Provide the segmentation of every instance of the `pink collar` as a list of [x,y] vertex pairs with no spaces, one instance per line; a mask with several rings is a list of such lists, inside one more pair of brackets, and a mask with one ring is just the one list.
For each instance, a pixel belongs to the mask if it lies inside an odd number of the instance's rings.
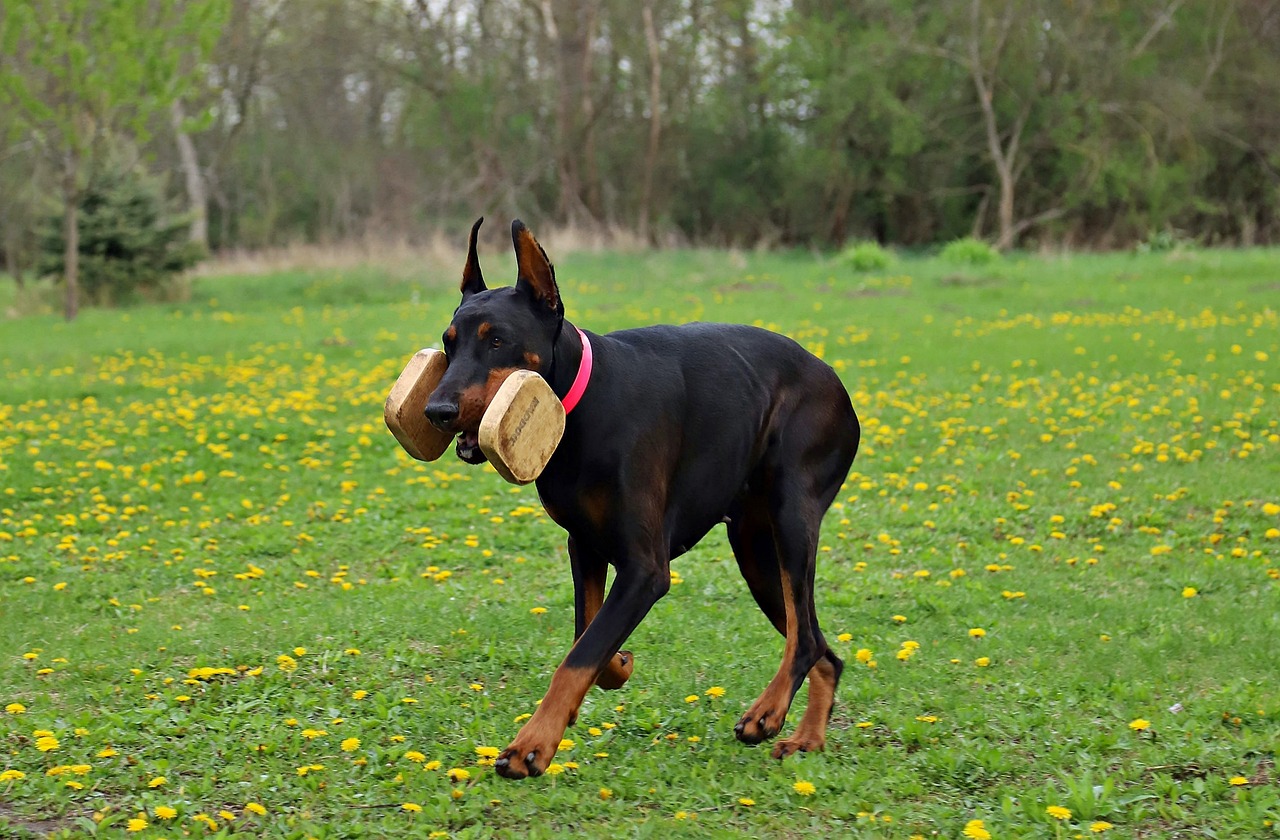
[[570,389],[562,401],[566,415],[575,408],[587,388],[593,367],[593,357],[592,348],[587,336],[583,331],[575,326],[582,342],[582,355],[579,368]]

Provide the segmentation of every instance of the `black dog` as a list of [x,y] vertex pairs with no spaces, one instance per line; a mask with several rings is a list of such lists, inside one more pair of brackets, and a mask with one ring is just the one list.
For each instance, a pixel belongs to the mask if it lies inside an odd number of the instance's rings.
[[[512,779],[543,773],[592,684],[618,689],[632,674],[633,659],[622,645],[670,584],[669,563],[723,521],[740,570],[760,608],[787,641],[778,673],[734,728],[739,740],[754,745],[778,734],[797,689],[809,677],[809,705],[794,735],[776,744],[773,756],[822,749],[843,662],[827,647],[814,610],[814,574],[820,522],[846,476],[859,444],[860,428],[847,392],[833,370],[790,339],[753,327],[717,324],[647,327],[600,335],[584,332],[566,322],[552,264],[522,221],[511,224],[518,269],[516,286],[487,290],[475,252],[480,219],[473,228],[461,285],[462,299],[443,338],[449,368],[426,406],[426,416],[439,429],[458,434],[457,455],[470,464],[485,461],[476,438],[483,412],[506,377],[519,368],[539,372],[569,409],[563,439],[535,485],[547,513],[567,531],[575,592],[576,642],[554,675],[542,704],[495,763],[498,773]],[[616,567],[616,579],[605,598],[607,563]]]

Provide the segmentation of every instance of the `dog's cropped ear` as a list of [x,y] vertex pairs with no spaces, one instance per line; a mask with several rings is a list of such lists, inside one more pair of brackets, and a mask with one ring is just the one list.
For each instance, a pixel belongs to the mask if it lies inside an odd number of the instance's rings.
[[522,288],[554,312],[563,314],[563,308],[554,274],[554,269],[545,252],[522,221],[518,219],[512,222],[512,238],[517,260],[517,288]]
[[480,217],[474,224],[470,234],[468,257],[462,274],[461,291],[464,299],[472,295],[487,290],[483,279],[477,253],[477,243],[478,231],[485,218]]

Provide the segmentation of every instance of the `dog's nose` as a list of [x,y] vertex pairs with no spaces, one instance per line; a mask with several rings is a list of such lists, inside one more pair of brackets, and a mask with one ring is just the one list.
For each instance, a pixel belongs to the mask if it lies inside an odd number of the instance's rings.
[[427,404],[425,411],[426,417],[431,424],[442,430],[447,431],[457,418],[459,413],[458,405],[445,402],[436,402]]

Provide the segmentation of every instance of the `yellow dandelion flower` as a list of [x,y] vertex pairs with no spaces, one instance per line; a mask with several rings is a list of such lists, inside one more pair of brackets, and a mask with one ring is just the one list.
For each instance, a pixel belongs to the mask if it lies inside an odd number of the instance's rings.
[[5,705],[5,713],[12,715],[19,715],[24,713],[28,710],[23,704],[15,702]]
[[420,805],[412,802],[406,802],[401,805],[401,807],[405,812],[416,813],[421,812],[422,809]]
[[0,783],[18,780],[26,778],[26,774],[22,771],[11,769],[0,771]]
[[129,832],[140,832],[146,830],[148,823],[145,818],[138,817],[138,818],[129,819],[125,829]]
[[161,787],[167,784],[167,779],[162,776],[157,776],[149,780],[148,787],[154,789]]
[[840,633],[837,637],[837,641],[844,643],[850,642],[853,639],[852,634],[848,633]]
[[255,802],[249,802],[244,806],[244,810],[259,816],[265,815],[267,812],[264,806]]
[[340,744],[340,749],[345,752],[352,752],[358,749],[361,743],[360,739],[355,737],[351,737],[343,740]]
[[466,769],[458,768],[451,768],[447,774],[451,782],[464,782],[470,779],[470,773]]
[[755,800],[747,797],[742,797],[738,799],[738,803],[746,807],[750,807],[756,805]]
[[165,820],[172,819],[177,816],[177,810],[170,806],[158,806],[154,809],[153,813],[156,818]]
[[613,795],[613,791],[609,788],[603,787],[599,789],[599,798],[602,800],[609,800]]
[[547,775],[551,776],[558,775],[565,772],[565,766],[555,762],[549,764],[545,771]]
[[715,698],[719,698],[725,696],[726,690],[720,686],[713,686],[706,690],[705,694],[710,697]]
[[1138,718],[1129,723],[1129,728],[1135,731],[1144,731],[1149,729],[1151,724],[1147,719]]
[[1233,786],[1241,786],[1249,784],[1249,780],[1245,777],[1236,775],[1229,779],[1229,784]]
[[794,791],[800,795],[805,796],[812,796],[816,791],[816,787],[810,782],[802,780],[798,780],[792,786]]
[[964,836],[973,840],[991,840],[992,834],[986,829],[983,820],[974,819],[968,822],[962,832]]
[[1094,833],[1102,833],[1114,827],[1111,823],[1104,821],[1096,821],[1090,824],[1090,831]]
[[1187,586],[1182,591],[1182,597],[1187,598],[1192,598],[1197,597],[1198,591],[1195,587]]
[[1046,807],[1046,813],[1051,817],[1058,820],[1068,820],[1072,815],[1071,810],[1061,806],[1054,805]]
[[972,628],[968,631],[968,635],[972,638],[980,638],[985,637],[986,633],[985,629],[981,628]]

